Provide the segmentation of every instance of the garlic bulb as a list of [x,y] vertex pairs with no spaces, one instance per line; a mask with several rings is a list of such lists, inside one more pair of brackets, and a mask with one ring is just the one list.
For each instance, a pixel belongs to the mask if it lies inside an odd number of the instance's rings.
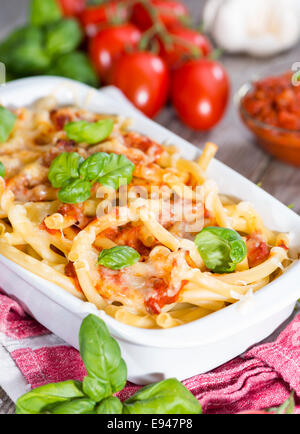
[[300,36],[300,0],[208,0],[205,6],[203,19],[205,28],[213,37],[220,48],[232,53],[243,52],[256,56],[269,56],[292,47],[298,40]]

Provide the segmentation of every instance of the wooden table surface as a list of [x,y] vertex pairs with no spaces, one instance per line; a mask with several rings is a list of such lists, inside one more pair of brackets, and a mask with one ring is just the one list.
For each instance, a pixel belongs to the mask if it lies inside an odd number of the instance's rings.
[[[257,59],[244,56],[234,56],[224,55],[222,60],[230,74],[232,85],[232,100],[226,115],[223,120],[213,131],[204,134],[191,131],[179,122],[172,108],[168,107],[158,116],[157,121],[200,148],[208,140],[213,141],[219,145],[218,159],[222,161],[255,183],[260,183],[264,189],[287,205],[293,203],[295,212],[300,213],[300,170],[277,161],[260,149],[255,143],[254,139],[241,123],[237,114],[233,101],[233,97],[241,85],[258,73],[262,72],[267,69],[271,72],[274,65],[282,63],[286,64],[287,70],[294,63],[300,60],[300,43],[290,51],[271,59]],[[1,0],[0,25],[0,38],[17,25],[23,23],[26,17],[29,0]],[[193,17],[200,22],[204,0],[183,0],[193,13]],[[14,405],[0,387],[0,414],[14,413]]]

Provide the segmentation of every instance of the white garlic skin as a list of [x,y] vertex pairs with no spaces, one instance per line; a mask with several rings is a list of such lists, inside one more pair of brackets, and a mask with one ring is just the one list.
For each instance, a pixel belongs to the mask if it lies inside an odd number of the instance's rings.
[[290,48],[297,43],[300,37],[300,0],[208,0],[205,6],[203,19],[205,28],[213,37],[217,45],[226,51],[233,53],[247,53],[251,55],[261,57],[274,55]]

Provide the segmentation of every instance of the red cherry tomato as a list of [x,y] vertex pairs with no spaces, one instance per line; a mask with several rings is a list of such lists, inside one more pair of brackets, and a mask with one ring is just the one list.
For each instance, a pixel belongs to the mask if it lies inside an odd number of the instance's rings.
[[111,75],[113,63],[123,54],[126,52],[127,48],[136,48],[141,38],[141,31],[134,25],[130,23],[106,28],[99,31],[91,40],[89,50],[91,59],[102,80],[107,83],[111,83],[112,79]]
[[206,56],[211,53],[212,47],[210,42],[207,37],[196,31],[192,29],[178,25],[169,29],[169,33],[172,38],[173,36],[173,41],[169,46],[161,41],[160,46],[161,44],[160,54],[164,59],[170,68],[172,68],[179,64],[184,57],[197,51],[204,56]]
[[230,90],[230,85],[228,76],[223,66],[217,62],[209,59],[201,59],[197,60],[192,60],[184,64],[174,71],[171,90],[171,97],[176,110],[179,116],[184,123],[195,130],[209,130],[219,122],[223,115],[228,101]]
[[108,3],[101,4],[98,6],[91,6],[84,9],[80,16],[80,20],[88,35],[90,36],[95,35],[100,25],[105,25],[117,16],[121,21],[126,21],[128,14],[127,8],[123,5],[122,7],[122,2],[115,0]]
[[169,72],[164,60],[152,53],[148,52],[137,52],[124,54],[116,64],[114,71],[114,78],[113,83],[120,88],[132,103],[145,114],[150,117],[154,117],[166,103],[169,91]]
[[[168,27],[180,23],[180,19],[189,17],[189,13],[187,7],[183,4],[178,1],[168,0],[151,0],[152,7],[155,7],[158,13],[158,18]],[[148,29],[153,25],[153,21],[149,12],[142,3],[138,3],[133,6],[132,11],[131,21],[144,31]]]
[[75,16],[81,13],[84,9],[86,4],[86,0],[58,0],[64,15],[67,16]]

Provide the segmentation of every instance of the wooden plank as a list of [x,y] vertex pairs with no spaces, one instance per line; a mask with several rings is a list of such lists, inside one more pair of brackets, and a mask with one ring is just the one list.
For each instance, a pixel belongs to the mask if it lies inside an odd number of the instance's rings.
[[14,404],[6,394],[0,386],[0,414],[13,414],[15,411],[15,406]]
[[271,164],[267,167],[265,172],[261,179],[262,187],[264,189],[275,196],[282,202],[287,205],[293,204],[293,210],[300,214],[300,172],[299,168],[295,168],[275,160],[272,160]]
[[29,0],[5,0],[1,2],[0,25],[0,36],[1,38],[14,28],[17,26],[21,25],[25,22],[28,15],[28,8]]

